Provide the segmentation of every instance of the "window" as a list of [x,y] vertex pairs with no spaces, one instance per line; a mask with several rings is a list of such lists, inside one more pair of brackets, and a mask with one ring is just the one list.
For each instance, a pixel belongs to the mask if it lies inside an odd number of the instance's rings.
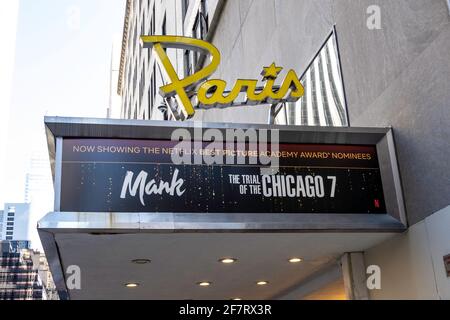
[[15,213],[13,212],[9,212],[8,215],[8,217],[14,217],[15,215]]
[[8,236],[12,236],[13,234],[14,233],[10,231],[5,234]]
[[[156,26],[155,21],[155,5],[153,5],[152,10],[152,14],[150,18],[150,24],[149,31],[149,35],[154,35],[155,33]],[[148,53],[148,58],[149,62],[150,62],[152,51],[151,49],[147,49]]]
[[166,35],[167,34],[166,21],[166,16],[165,14],[163,19],[162,26],[162,35]]
[[6,240],[12,240],[13,239],[12,236],[8,236],[7,235]]
[[[195,68],[197,65],[200,54],[199,52],[193,51],[186,51],[187,55],[188,54],[187,58],[187,62],[186,66],[185,71],[189,75],[195,72]],[[196,17],[192,32],[192,37],[195,38],[199,39],[203,39],[201,25],[200,20],[201,22],[201,16],[200,12],[199,12]]]
[[156,90],[156,64],[154,64],[153,67],[152,74],[150,79],[150,83],[148,93],[148,104],[149,102],[148,111],[148,119],[151,119],[153,108],[155,105],[156,101],[155,97],[157,93]]
[[199,11],[196,16],[192,31],[192,35],[194,38],[203,39],[202,25],[201,20],[202,22],[201,12]]
[[139,84],[139,96],[140,102],[138,103],[142,104],[143,99],[144,101],[144,96],[145,78],[145,71],[144,73],[145,67],[143,63],[141,65],[140,79]]
[[191,64],[190,63],[190,51],[186,50],[184,53],[184,75],[185,77],[189,76],[192,72]]
[[7,227],[7,229],[5,230],[9,231],[13,231],[14,228],[12,227]]
[[183,0],[182,3],[182,10],[183,14],[182,18],[184,22],[185,19],[187,14],[187,11],[189,7],[189,0]]
[[335,126],[340,127],[349,125],[346,105],[345,94],[342,77],[335,31],[333,30],[317,54],[313,59],[300,78],[305,90],[304,96],[296,102],[282,104],[272,106],[270,118],[270,123],[282,125],[326,126]]
[[132,46],[134,46],[134,48],[133,52],[137,51],[136,50],[136,48],[139,48],[140,42],[139,44],[138,35],[138,28],[137,23],[138,23],[137,19],[132,23],[134,24],[132,42]]
[[[206,1],[202,0],[199,10],[196,15],[195,21],[192,30],[192,37],[199,39],[206,39],[208,31],[208,16],[206,6]],[[186,76],[192,74],[195,70],[200,59],[200,53],[193,51],[186,51],[184,57],[184,71]]]
[[208,24],[208,15],[207,4],[207,0],[201,0],[201,5],[200,9],[202,14],[204,18],[204,22],[206,23],[205,27],[205,31],[207,32]]
[[14,226],[14,222],[9,222],[8,221],[7,226]]
[[208,14],[206,4],[206,0],[201,0],[200,8],[199,11],[198,15],[200,31],[200,35],[201,39],[205,39],[207,35],[208,31]]
[[13,217],[11,218],[7,218],[7,222],[14,222],[14,218]]
[[153,35],[155,32],[156,28],[156,24],[155,19],[156,19],[155,15],[156,17],[156,12],[155,5],[153,5],[152,13],[151,28],[151,34]]

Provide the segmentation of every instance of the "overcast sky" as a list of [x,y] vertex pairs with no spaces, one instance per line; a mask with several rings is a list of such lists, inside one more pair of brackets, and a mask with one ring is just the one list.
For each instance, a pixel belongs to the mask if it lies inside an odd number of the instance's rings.
[[24,202],[25,177],[31,153],[37,151],[46,151],[46,143],[43,120],[44,115],[96,117],[105,117],[109,96],[109,74],[111,50],[114,37],[121,37],[125,7],[125,0],[20,0],[14,75],[6,160],[6,182],[5,202]]

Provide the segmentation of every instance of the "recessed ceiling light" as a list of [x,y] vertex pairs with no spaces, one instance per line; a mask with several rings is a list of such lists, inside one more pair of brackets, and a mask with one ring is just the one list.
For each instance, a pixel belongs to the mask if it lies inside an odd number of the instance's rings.
[[294,258],[290,258],[289,261],[291,263],[298,263],[303,261],[302,259],[297,257],[292,257]]
[[132,263],[139,264],[146,264],[151,263],[151,260],[149,259],[136,259],[132,260]]
[[266,281],[258,281],[256,284],[260,286],[266,285],[270,282]]
[[222,258],[218,260],[220,261],[219,262],[223,263],[224,264],[231,264],[237,261],[237,259],[233,258]]
[[124,285],[128,288],[135,288],[139,286],[139,284],[137,283],[127,283]]
[[240,298],[233,298],[230,300],[239,301],[243,299]]
[[211,285],[211,282],[205,281],[201,281],[203,282],[198,282],[197,284],[202,287],[207,287]]

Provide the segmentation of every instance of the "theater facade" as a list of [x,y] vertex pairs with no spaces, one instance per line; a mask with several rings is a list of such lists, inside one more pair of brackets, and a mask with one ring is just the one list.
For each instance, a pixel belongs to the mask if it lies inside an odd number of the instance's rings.
[[[55,189],[55,208],[39,222],[38,229],[61,298],[70,299],[391,299],[450,299],[449,261],[450,181],[447,177],[449,122],[448,58],[450,22],[445,0],[388,3],[380,0],[371,10],[362,2],[352,4],[309,1],[152,1],[130,0],[126,3],[123,41],[117,92],[123,102],[112,114],[121,114],[119,119],[45,117],[45,126]],[[381,30],[368,23],[378,9],[383,12]]]

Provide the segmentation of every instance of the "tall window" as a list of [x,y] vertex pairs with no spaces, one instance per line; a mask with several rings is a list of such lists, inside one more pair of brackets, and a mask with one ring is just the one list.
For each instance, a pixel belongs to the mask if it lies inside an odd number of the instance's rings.
[[150,79],[150,83],[148,91],[148,119],[151,119],[153,108],[155,105],[156,101],[155,97],[157,93],[156,88],[156,64],[154,64],[153,67],[152,74]]
[[194,38],[203,39],[205,39],[208,32],[208,15],[206,5],[206,1],[202,0],[198,11],[196,15],[196,17],[192,32]]
[[165,14],[163,19],[162,26],[162,35],[166,35],[167,34],[166,23],[166,16]]
[[322,126],[348,126],[347,109],[336,38],[334,30],[327,39],[324,44],[300,78],[305,90],[304,96],[296,102],[277,105],[272,106],[271,113],[270,122],[274,124],[287,125]]
[[183,0],[182,3],[182,8],[183,16],[182,15],[183,23],[187,14],[187,11],[189,7],[189,2],[191,1],[187,0]]
[[[155,15],[155,5],[153,5],[152,10],[152,11],[150,19],[150,24],[148,34],[150,35],[154,35],[156,30]],[[147,49],[148,53],[148,59],[150,62],[152,50],[151,49]]]
[[[195,17],[195,21],[192,30],[192,37],[199,39],[206,39],[208,31],[208,15],[206,5],[206,1],[202,0],[198,11]],[[189,75],[195,72],[200,59],[200,53],[193,51],[186,51],[184,56],[185,76]]]

